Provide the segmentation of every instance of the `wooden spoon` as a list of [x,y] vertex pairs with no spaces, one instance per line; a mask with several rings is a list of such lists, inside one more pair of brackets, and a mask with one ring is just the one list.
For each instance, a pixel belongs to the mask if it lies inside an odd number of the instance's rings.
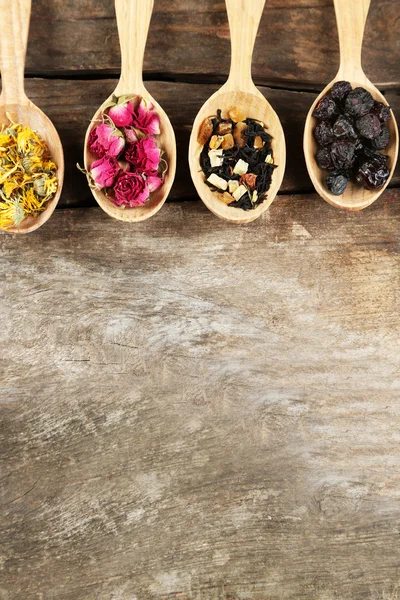
[[338,73],[331,83],[320,94],[309,111],[305,126],[304,139],[304,150],[307,167],[311,179],[318,194],[329,203],[336,207],[354,211],[364,209],[378,199],[392,178],[397,161],[399,144],[397,123],[392,111],[391,120],[387,123],[390,133],[390,144],[383,152],[389,156],[388,165],[390,176],[385,186],[376,190],[369,191],[356,183],[350,182],[342,196],[335,196],[327,189],[325,181],[327,172],[320,169],[316,161],[318,146],[313,134],[317,120],[311,115],[320,99],[328,93],[336,81],[349,81],[353,87],[363,87],[371,93],[375,100],[388,104],[385,98],[379,91],[367,78],[363,71],[361,63],[361,53],[365,25],[371,0],[334,0],[339,37],[340,51],[340,67]]
[[[285,170],[286,152],[284,133],[279,118],[269,103],[254,85],[251,73],[252,55],[259,25],[266,0],[226,0],[231,36],[232,53],[230,75],[223,87],[218,91],[203,105],[194,122],[189,149],[189,160],[191,175],[198,194],[209,209],[217,216],[234,223],[247,223],[256,219],[265,212],[273,201],[281,185]],[[247,117],[254,118],[263,122],[268,128],[269,133],[273,136],[272,146],[274,161],[278,166],[274,171],[271,186],[265,201],[253,210],[247,211],[229,206],[220,201],[218,192],[213,192],[205,182],[205,177],[200,167],[200,155],[202,147],[197,140],[200,127],[206,118],[215,115],[218,109],[222,110],[223,116],[227,116],[227,112],[234,107],[241,109]]]
[[27,98],[24,89],[24,72],[31,8],[31,0],[0,0],[0,20],[1,24],[0,47],[0,68],[2,80],[2,91],[0,97],[0,125],[9,123],[8,114],[14,122],[18,122],[29,127],[45,140],[49,148],[53,159],[58,168],[57,172],[58,188],[54,197],[46,204],[46,209],[36,217],[30,215],[25,218],[19,226],[7,229],[8,232],[19,233],[26,233],[34,231],[46,222],[52,214],[57,204],[61,194],[64,177],[64,158],[62,145],[58,133],[49,118]]
[[[116,15],[121,48],[122,62],[120,80],[113,94],[106,100],[93,117],[93,121],[99,121],[104,108],[114,95],[118,97],[125,95],[139,96],[152,103],[160,119],[160,127],[161,133],[157,138],[157,145],[164,150],[164,157],[168,164],[168,168],[163,185],[151,195],[145,206],[130,208],[124,208],[118,207],[106,197],[102,191],[92,189],[93,195],[100,206],[108,215],[122,221],[131,222],[143,221],[158,212],[163,205],[170,191],[174,180],[176,169],[176,144],[174,131],[167,115],[146,89],[143,82],[143,59],[154,2],[154,0],[115,0]],[[89,152],[87,143],[89,134],[93,126],[91,122],[86,134],[84,155],[85,169],[89,172],[91,164],[98,158]]]

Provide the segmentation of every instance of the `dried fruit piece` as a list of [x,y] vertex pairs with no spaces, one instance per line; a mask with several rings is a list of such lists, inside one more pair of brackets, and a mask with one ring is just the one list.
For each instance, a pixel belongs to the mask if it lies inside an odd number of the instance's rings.
[[210,184],[222,190],[226,190],[228,186],[228,182],[220,177],[216,174],[212,173],[207,180]]
[[220,122],[217,129],[217,134],[223,136],[224,136],[232,132],[232,123],[228,121],[222,121],[224,122]]
[[331,155],[334,167],[340,170],[350,170],[354,164],[355,156],[355,144],[347,139],[345,139],[334,142],[331,147]]
[[368,114],[371,110],[374,104],[374,100],[372,96],[368,91],[361,87],[357,87],[348,94],[345,102],[345,113],[351,116],[358,118]]
[[212,149],[218,149],[221,145],[225,137],[221,136],[213,135],[215,136],[212,136],[210,141],[209,144],[209,148]]
[[244,131],[248,129],[248,127],[246,123],[242,122],[238,122],[235,128],[234,129],[234,139],[239,148],[243,148],[246,144],[247,142],[247,138],[244,134]]
[[381,132],[381,124],[377,116],[371,113],[365,115],[356,121],[356,126],[359,133],[362,137],[369,139],[373,139],[377,137]]
[[340,115],[335,122],[333,126],[333,133],[336,138],[349,137],[354,139],[358,137],[355,130],[351,119],[345,115]]
[[347,97],[348,93],[352,91],[352,88],[350,83],[346,81],[337,81],[333,86],[331,90],[331,94],[334,99],[341,102]]
[[248,172],[249,165],[248,163],[241,159],[239,159],[239,160],[236,164],[233,171],[234,174],[242,176],[243,175]]
[[381,123],[385,123],[389,121],[391,117],[391,111],[390,106],[388,106],[381,102],[375,101],[372,109],[371,112],[376,115],[379,119]]
[[326,181],[327,187],[330,192],[336,196],[342,195],[347,187],[349,179],[343,172],[339,171],[334,171],[327,176]]
[[334,99],[329,95],[322,98],[318,103],[316,107],[313,112],[313,117],[320,120],[328,120],[332,118],[337,115],[339,111],[336,103]]
[[316,156],[316,160],[318,165],[321,169],[329,170],[333,169],[333,163],[330,151],[330,149],[326,147],[324,147],[319,150]]
[[231,109],[228,113],[229,118],[236,123],[240,122],[245,120],[246,115],[245,114],[240,108],[236,107]]
[[232,194],[238,188],[240,184],[238,180],[230,180],[228,181],[228,185],[229,193]]
[[382,129],[381,132],[376,138],[372,140],[372,147],[378,150],[382,150],[386,148],[388,146],[390,138],[390,133],[388,128],[386,125],[382,125]]
[[250,173],[242,176],[240,180],[240,183],[246,185],[250,190],[254,190],[256,187],[256,183],[257,177],[254,173]]
[[228,205],[234,202],[234,198],[230,193],[226,192],[223,193],[225,194],[221,194],[219,195],[219,199],[223,202]]
[[389,178],[390,172],[386,165],[382,164],[382,162],[377,156],[363,163],[359,168],[356,175],[357,181],[362,184],[365,188],[370,190],[379,188],[384,186]]
[[197,140],[200,145],[205,145],[213,134],[213,123],[211,118],[206,118],[203,122],[199,130],[199,132]]
[[225,135],[222,142],[222,149],[224,150],[228,150],[234,147],[235,144],[233,136],[230,132],[229,134]]
[[244,194],[248,194],[248,190],[247,189],[244,185],[240,185],[233,193],[233,196],[236,201],[238,201]]
[[322,146],[326,146],[330,144],[334,141],[334,137],[333,130],[331,124],[326,121],[321,121],[323,122],[318,123],[314,131],[314,135],[318,143]]
[[209,159],[211,164],[211,168],[220,167],[223,163],[223,150],[221,149],[217,149],[215,150],[211,150],[208,154]]

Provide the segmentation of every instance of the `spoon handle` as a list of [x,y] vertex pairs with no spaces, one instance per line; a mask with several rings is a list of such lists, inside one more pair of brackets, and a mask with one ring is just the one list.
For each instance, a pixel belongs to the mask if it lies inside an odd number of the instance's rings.
[[252,59],[255,41],[266,0],[226,0],[226,5],[228,14],[231,38],[231,65],[230,74],[225,88],[235,91],[247,90],[255,87],[252,78]]
[[30,19],[31,7],[31,0],[0,0],[0,21],[1,25],[0,46],[0,68],[2,80],[2,92],[0,98],[0,103],[9,105],[25,103],[27,100],[24,90],[24,71]]
[[152,14],[153,10],[154,0],[115,0],[116,15],[121,49],[121,78],[115,91],[116,95],[120,95],[136,93],[140,94],[144,88],[143,79],[143,62],[146,43]]
[[338,78],[353,81],[365,77],[362,69],[361,60],[362,47],[365,27],[366,22],[371,0],[334,0],[339,39],[340,51],[340,65]]

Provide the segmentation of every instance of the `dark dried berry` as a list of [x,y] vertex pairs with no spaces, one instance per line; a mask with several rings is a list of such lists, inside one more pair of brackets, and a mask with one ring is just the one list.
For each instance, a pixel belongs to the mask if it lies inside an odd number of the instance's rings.
[[336,196],[342,195],[346,188],[349,180],[346,174],[342,172],[338,171],[334,171],[328,175],[326,179],[326,184],[330,192]]
[[335,137],[338,138],[345,137],[349,137],[355,139],[357,138],[357,134],[354,128],[352,120],[348,117],[344,115],[340,115],[335,122],[333,126],[333,132]]
[[377,116],[379,120],[383,123],[385,123],[389,121],[391,117],[391,111],[390,107],[386,105],[381,102],[375,101],[372,109],[371,112]]
[[329,170],[333,169],[333,164],[330,149],[326,147],[324,147],[319,150],[316,156],[316,160],[318,165],[321,169]]
[[356,121],[356,127],[360,135],[365,138],[369,139],[373,139],[377,137],[381,132],[381,124],[377,116],[371,113],[369,113]]
[[325,121],[321,121],[323,122],[318,123],[314,130],[314,134],[317,141],[321,146],[326,146],[330,144],[334,141],[334,137],[332,128],[331,124]]
[[365,188],[370,190],[379,188],[385,185],[389,177],[390,173],[386,165],[383,165],[381,160],[377,156],[363,163],[359,168],[356,175],[357,181],[362,184]]
[[320,100],[314,110],[313,115],[316,119],[323,120],[328,120],[332,118],[337,115],[339,111],[336,103],[330,95],[327,95]]
[[382,125],[382,129],[380,134],[373,140],[372,141],[372,146],[377,150],[382,150],[387,147],[389,143],[390,135],[388,127],[386,125]]
[[386,166],[388,161],[388,156],[383,154],[377,150],[366,147],[364,147],[363,150],[363,155],[359,160],[360,164],[364,162],[367,162],[371,160],[379,161],[379,162],[382,166]]
[[345,170],[350,170],[354,164],[355,156],[355,144],[349,140],[344,139],[339,141],[334,142],[331,147],[331,155],[334,166],[336,169]]
[[374,105],[374,100],[372,96],[368,91],[361,87],[358,87],[351,91],[348,95],[345,102],[345,113],[351,116],[359,118],[369,113]]
[[331,94],[334,99],[335,100],[340,102],[343,101],[352,90],[351,84],[349,82],[345,81],[337,81],[333,86],[331,90]]

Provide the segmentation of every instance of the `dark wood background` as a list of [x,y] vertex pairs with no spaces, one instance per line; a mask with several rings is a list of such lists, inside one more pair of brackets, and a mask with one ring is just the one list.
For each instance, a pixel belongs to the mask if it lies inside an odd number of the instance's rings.
[[[335,75],[339,59],[333,0],[267,0],[254,57],[254,79],[282,119],[287,139],[288,165],[280,195],[263,218],[244,228],[223,223],[209,213],[196,196],[186,161],[191,124],[200,106],[226,78],[230,61],[229,33],[223,0],[156,0],[145,60],[145,77],[150,90],[171,117],[178,140],[178,171],[169,202],[155,218],[134,227],[111,220],[96,206],[83,175],[74,166],[82,160],[84,134],[94,111],[115,87],[121,62],[112,0],[33,0],[31,30],[27,56],[26,93],[52,118],[63,140],[67,165],[64,191],[57,211],[46,225],[30,236],[1,235],[1,442],[0,600],[393,600],[400,595],[400,509],[399,400],[400,170],[380,200],[362,213],[351,214],[334,210],[314,194],[301,150],[305,116],[318,91]],[[362,57],[366,73],[382,89],[400,120],[400,1],[372,0]]]

